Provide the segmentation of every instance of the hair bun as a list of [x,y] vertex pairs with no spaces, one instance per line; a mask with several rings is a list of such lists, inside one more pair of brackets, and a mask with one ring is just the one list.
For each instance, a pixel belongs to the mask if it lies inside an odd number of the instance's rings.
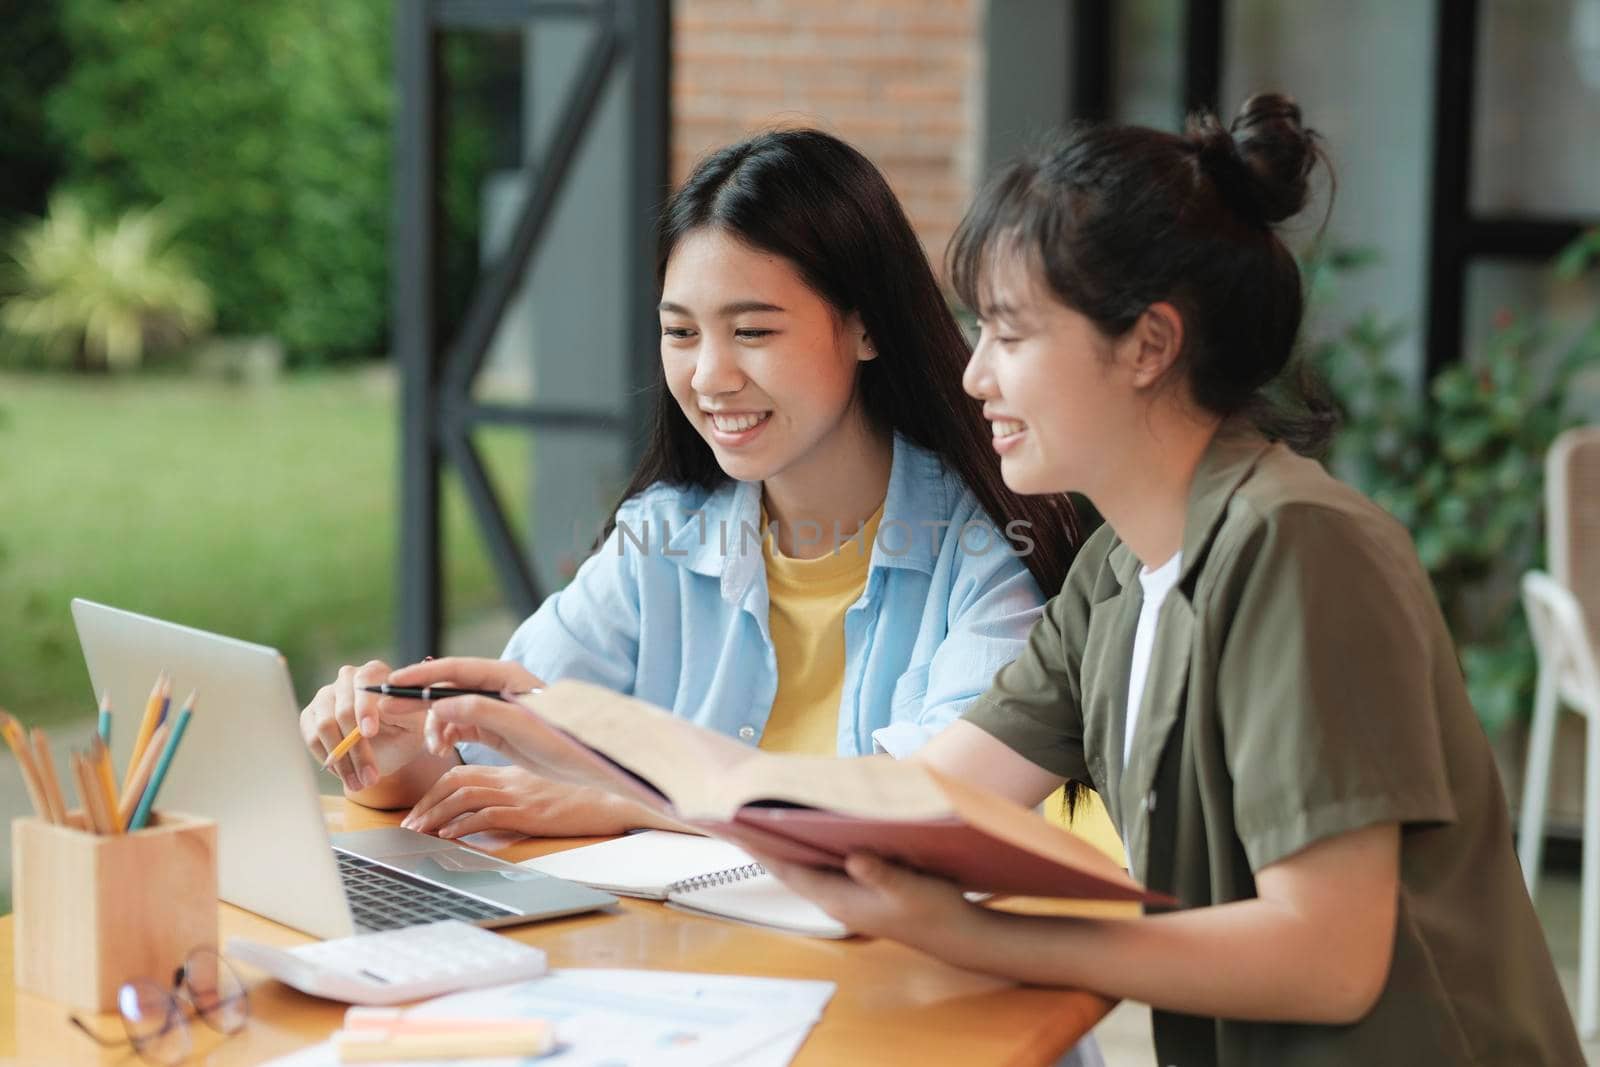
[[1303,127],[1300,108],[1294,100],[1279,93],[1261,93],[1247,99],[1226,131],[1211,114],[1202,113],[1191,118],[1187,131],[1202,167],[1217,185],[1222,196],[1248,217],[1268,226],[1289,218],[1303,210],[1309,197],[1309,173],[1320,153],[1317,133]]
[[1261,93],[1247,99],[1229,127],[1240,155],[1255,178],[1262,216],[1269,223],[1275,223],[1293,216],[1305,207],[1309,194],[1309,174],[1319,154],[1316,132],[1303,127],[1300,108],[1292,98],[1276,93]]

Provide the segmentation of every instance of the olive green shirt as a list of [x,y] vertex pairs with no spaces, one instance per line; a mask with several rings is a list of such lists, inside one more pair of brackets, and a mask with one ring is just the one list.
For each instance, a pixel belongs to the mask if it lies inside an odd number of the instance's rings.
[[1141,604],[1140,561],[1105,527],[1087,542],[1018,658],[964,716],[1042,768],[1098,789],[1126,843],[1133,875],[1191,908],[1255,897],[1254,873],[1326,838],[1384,822],[1401,824],[1400,892],[1392,965],[1381,999],[1359,1023],[1343,1026],[1235,1021],[1156,1012],[1155,1033],[1159,1065],[1565,1065],[1582,1063],[1577,1037],[1516,861],[1502,787],[1485,737],[1468,700],[1451,639],[1405,529],[1312,461],[1234,427],[1215,438],[1198,468],[1189,498],[1180,578],[1160,610],[1148,679],[1126,766],[1123,751],[1132,644]]

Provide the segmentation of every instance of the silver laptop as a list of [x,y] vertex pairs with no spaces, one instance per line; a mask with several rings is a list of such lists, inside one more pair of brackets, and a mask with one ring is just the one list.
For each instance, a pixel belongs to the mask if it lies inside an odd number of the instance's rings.
[[328,835],[315,776],[320,773],[303,744],[298,725],[299,710],[285,661],[275,650],[75,598],[71,606],[95,695],[109,692],[114,708],[113,751],[118,769],[125,768],[151,686],[162,669],[173,677],[174,705],[196,690],[196,708],[160,794],[160,808],[213,817],[219,828],[219,894],[223,900],[323,939],[458,917],[489,928],[588,911],[616,903],[614,896],[510,864],[463,846],[396,827]]

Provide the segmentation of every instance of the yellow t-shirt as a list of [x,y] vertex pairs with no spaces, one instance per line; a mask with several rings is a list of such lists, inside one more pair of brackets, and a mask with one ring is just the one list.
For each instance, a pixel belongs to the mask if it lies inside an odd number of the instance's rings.
[[796,754],[836,756],[839,713],[845,666],[844,620],[846,611],[862,596],[868,574],[872,548],[883,509],[881,505],[859,534],[817,559],[797,559],[782,555],[771,536],[763,538],[763,546],[769,597],[769,626],[777,660],[778,688],[759,746],[765,750]]
[[1043,811],[1047,819],[1067,829],[1103,852],[1125,868],[1127,864],[1123,844],[1117,834],[1102,800],[1096,791],[1085,789],[1081,794],[1069,821],[1065,808],[1065,787],[1051,795],[1043,804]]
[[[844,616],[864,591],[872,549],[883,511],[882,506],[864,525],[860,538],[843,542],[838,550],[812,560],[784,556],[769,535],[762,540],[769,595],[769,624],[778,666],[778,688],[759,748],[784,753],[832,756],[836,754],[839,710],[845,666]],[[1087,790],[1069,824],[1065,816],[1062,791],[1058,791],[1042,806],[1046,816],[1125,864],[1121,842],[1098,795]],[[762,530],[767,528],[767,515],[762,511]]]

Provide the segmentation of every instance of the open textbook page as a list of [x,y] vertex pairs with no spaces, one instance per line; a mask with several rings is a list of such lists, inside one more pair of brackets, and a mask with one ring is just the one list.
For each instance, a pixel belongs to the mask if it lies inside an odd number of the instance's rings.
[[1103,853],[1028,809],[911,762],[880,758],[801,757],[766,753],[680,719],[659,708],[588,683],[565,681],[517,699],[552,731],[547,748],[573,777],[643,802],[683,822],[751,849],[795,862],[836,867],[850,851],[868,851],[947,878],[969,891],[1072,898],[1166,902],[1168,898],[1144,890]]
[[929,778],[889,759],[844,759],[767,753],[678,718],[654,706],[587,683],[568,681],[517,698],[541,717],[637,777],[669,801],[676,816],[685,820],[729,820],[742,805],[756,801],[793,803],[861,816],[886,814],[905,819],[935,818],[948,813],[949,804]]

